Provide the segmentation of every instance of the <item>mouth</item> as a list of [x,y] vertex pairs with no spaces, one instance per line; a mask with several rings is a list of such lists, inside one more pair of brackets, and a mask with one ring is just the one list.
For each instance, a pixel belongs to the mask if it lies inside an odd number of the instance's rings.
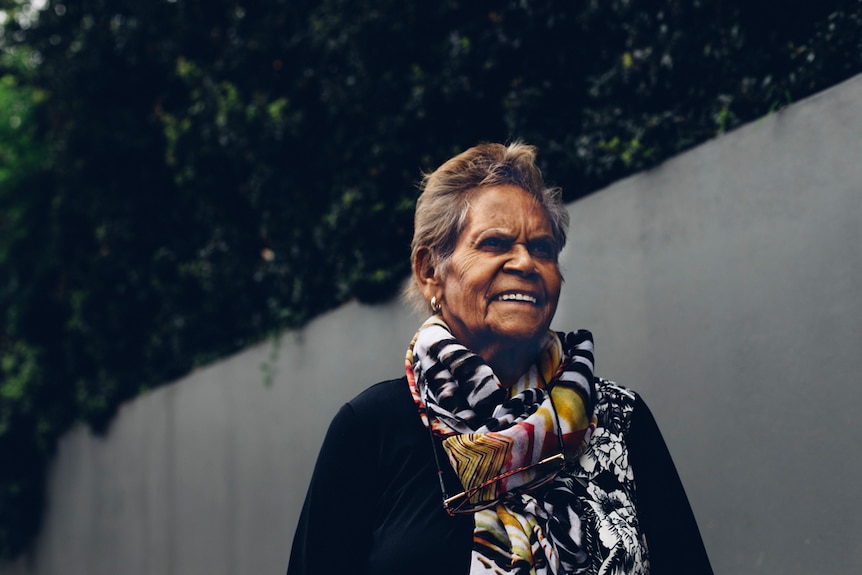
[[514,302],[520,302],[533,304],[537,304],[539,300],[534,296],[526,293],[518,292],[508,292],[499,295],[494,298],[495,301]]

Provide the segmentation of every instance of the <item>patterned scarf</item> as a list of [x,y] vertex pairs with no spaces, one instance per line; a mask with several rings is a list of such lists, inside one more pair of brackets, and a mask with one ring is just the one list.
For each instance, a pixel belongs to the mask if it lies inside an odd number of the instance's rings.
[[[513,573],[560,574],[567,555],[579,550],[578,535],[571,530],[553,528],[560,513],[576,517],[581,514],[567,502],[576,500],[570,491],[571,481],[556,481],[547,488],[528,489],[548,472],[536,463],[560,452],[561,441],[565,448],[566,460],[576,461],[588,444],[596,421],[593,413],[595,402],[592,335],[585,330],[565,335],[548,332],[539,359],[510,390],[503,387],[491,369],[481,358],[458,342],[442,319],[432,315],[420,328],[407,351],[406,368],[409,385],[424,425],[439,439],[465,490],[477,489],[468,502],[487,508],[476,512],[471,573],[509,574]],[[509,474],[504,480],[488,481]]]

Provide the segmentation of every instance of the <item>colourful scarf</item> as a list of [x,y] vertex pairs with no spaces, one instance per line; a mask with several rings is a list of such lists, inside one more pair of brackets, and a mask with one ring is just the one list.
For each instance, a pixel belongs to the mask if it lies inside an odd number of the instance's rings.
[[593,347],[591,334],[584,330],[565,335],[549,332],[538,360],[510,390],[503,387],[491,369],[481,358],[458,342],[442,319],[432,315],[420,328],[407,351],[406,370],[410,388],[424,424],[441,443],[448,459],[469,495],[469,506],[485,508],[476,512],[471,573],[560,573],[560,557],[578,547],[570,532],[553,532],[554,515],[568,511],[559,507],[576,498],[565,496],[572,482],[556,481],[547,487],[534,488],[550,471],[538,462],[560,453],[562,443],[567,461],[576,461],[586,447],[595,426],[594,407]]

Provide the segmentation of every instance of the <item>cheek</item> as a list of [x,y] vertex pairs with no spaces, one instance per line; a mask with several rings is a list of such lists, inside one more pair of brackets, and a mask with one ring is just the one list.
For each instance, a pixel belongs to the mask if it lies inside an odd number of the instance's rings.
[[450,290],[451,298],[457,302],[459,307],[464,310],[476,308],[480,305],[482,298],[479,296],[483,293],[479,286],[470,281],[469,275],[464,276],[457,276],[452,278],[453,280],[450,284]]
[[557,267],[555,268],[546,275],[546,284],[551,306],[556,307],[558,299],[560,295],[562,283],[562,277]]
[[461,293],[469,293],[478,289],[481,282],[481,262],[474,258],[464,257],[451,260],[448,270],[448,274],[445,281],[451,290]]
[[487,282],[483,281],[483,276],[476,268],[471,269],[471,261],[462,261],[450,268],[446,283],[446,297],[449,301],[450,305],[454,307],[453,311],[457,310],[457,314],[462,316],[481,314],[486,305],[486,295],[488,288]]
[[552,290],[558,298],[560,293],[563,279],[558,270],[551,281]]

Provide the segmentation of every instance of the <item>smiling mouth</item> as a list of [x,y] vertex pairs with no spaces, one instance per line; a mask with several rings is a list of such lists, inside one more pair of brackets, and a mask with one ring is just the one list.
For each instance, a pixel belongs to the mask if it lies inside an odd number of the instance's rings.
[[537,298],[533,296],[525,294],[517,293],[507,293],[499,296],[496,299],[500,301],[510,301],[523,302],[535,304],[537,303]]

